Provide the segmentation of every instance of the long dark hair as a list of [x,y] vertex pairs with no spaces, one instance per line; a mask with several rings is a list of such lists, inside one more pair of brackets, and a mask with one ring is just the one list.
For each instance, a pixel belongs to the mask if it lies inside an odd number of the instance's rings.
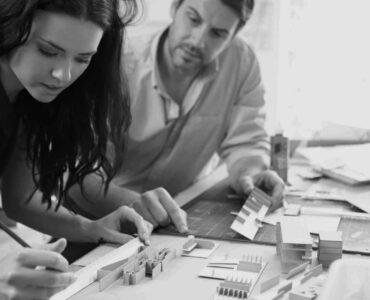
[[[45,104],[34,99],[24,90],[18,97],[16,103],[24,127],[27,144],[27,157],[31,167],[36,189],[42,192],[42,202],[51,206],[53,195],[58,198],[57,210],[61,203],[68,205],[67,193],[70,187],[77,183],[82,187],[84,176],[97,171],[104,179],[106,192],[109,184],[115,173],[122,163],[122,152],[125,146],[125,135],[131,120],[128,84],[123,72],[121,55],[125,26],[133,21],[137,14],[138,6],[136,0],[0,0],[0,56],[5,55],[25,42],[29,35],[35,11],[40,10],[61,13],[93,22],[103,29],[104,33],[97,51],[84,73],[69,87],[54,99],[51,103]],[[108,152],[114,153],[120,155],[109,155]]]

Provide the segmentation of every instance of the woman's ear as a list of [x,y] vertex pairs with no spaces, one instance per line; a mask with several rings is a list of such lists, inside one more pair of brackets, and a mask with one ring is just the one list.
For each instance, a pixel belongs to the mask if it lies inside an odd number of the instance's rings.
[[170,15],[172,19],[173,19],[177,10],[183,1],[186,1],[184,0],[173,0],[171,6],[170,11]]

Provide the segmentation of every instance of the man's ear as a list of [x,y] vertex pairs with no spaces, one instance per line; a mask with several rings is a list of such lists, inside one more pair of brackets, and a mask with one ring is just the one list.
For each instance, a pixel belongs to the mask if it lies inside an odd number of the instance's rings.
[[173,0],[170,8],[170,15],[172,19],[173,19],[177,10],[183,1],[186,1],[184,0]]

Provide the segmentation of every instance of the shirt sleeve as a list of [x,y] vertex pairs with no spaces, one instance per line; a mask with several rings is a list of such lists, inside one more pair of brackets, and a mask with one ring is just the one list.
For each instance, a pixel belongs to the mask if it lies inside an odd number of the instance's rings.
[[222,142],[219,155],[226,161],[231,178],[236,178],[238,174],[249,169],[266,169],[269,165],[269,155],[270,147],[269,138],[265,126],[265,101],[264,96],[265,92],[262,81],[259,64],[256,56],[251,48],[245,45],[241,58],[239,72],[240,73],[238,86],[239,90],[232,105],[229,121],[227,126],[226,135]]

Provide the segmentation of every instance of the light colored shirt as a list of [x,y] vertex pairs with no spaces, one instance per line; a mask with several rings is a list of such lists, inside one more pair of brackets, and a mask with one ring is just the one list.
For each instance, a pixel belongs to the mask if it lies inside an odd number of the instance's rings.
[[229,47],[222,52],[216,60],[205,68],[192,83],[180,106],[168,95],[161,79],[157,62],[159,40],[167,32],[162,30],[161,32],[131,39],[129,48],[125,53],[125,60],[132,97],[132,124],[129,130],[128,150],[126,154],[126,162],[114,180],[116,184],[134,189],[141,192],[158,187],[165,187],[173,196],[190,185],[215,153],[225,160],[231,173],[236,172],[248,161],[252,158],[267,166],[269,162],[269,142],[265,129],[264,94],[259,65],[254,52],[244,41],[237,37],[233,39]]

